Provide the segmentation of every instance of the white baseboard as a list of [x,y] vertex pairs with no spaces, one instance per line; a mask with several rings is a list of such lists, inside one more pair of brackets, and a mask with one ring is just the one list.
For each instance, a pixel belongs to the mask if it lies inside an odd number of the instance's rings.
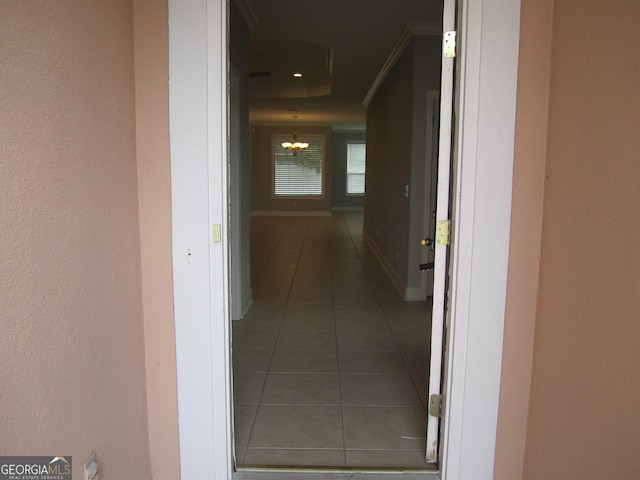
[[426,301],[426,289],[419,287],[407,287],[405,290],[405,295],[404,297],[406,301]]
[[334,206],[336,207],[332,207],[332,211],[341,212],[362,212],[364,211],[364,207],[360,206]]
[[251,306],[253,302],[252,291],[251,287],[246,294],[242,299],[241,306],[241,318],[244,318],[246,314]]
[[364,230],[363,234],[363,238],[374,254],[395,287],[402,297],[405,299],[406,291],[406,285],[380,250],[368,233]]
[[319,216],[326,217],[331,216],[331,211],[252,211],[251,214],[253,216]]

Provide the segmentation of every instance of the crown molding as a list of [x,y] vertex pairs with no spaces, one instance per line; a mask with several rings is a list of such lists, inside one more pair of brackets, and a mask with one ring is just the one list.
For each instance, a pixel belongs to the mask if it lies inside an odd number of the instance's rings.
[[442,28],[440,24],[436,22],[414,22],[407,24],[401,36],[392,50],[390,55],[375,79],[363,101],[364,108],[367,108],[386,77],[393,67],[407,46],[414,37],[419,36],[442,36]]
[[250,4],[248,0],[234,0],[234,2],[238,8],[246,23],[250,30],[257,22],[257,17]]

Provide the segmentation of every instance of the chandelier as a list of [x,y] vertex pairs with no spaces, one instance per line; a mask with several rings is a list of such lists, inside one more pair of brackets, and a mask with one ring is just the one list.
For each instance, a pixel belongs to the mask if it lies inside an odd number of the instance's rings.
[[294,129],[292,142],[282,142],[281,146],[285,149],[290,150],[295,157],[299,151],[305,149],[309,147],[309,143],[305,142],[299,142],[297,139],[297,131],[296,127],[297,123],[297,115],[294,115]]

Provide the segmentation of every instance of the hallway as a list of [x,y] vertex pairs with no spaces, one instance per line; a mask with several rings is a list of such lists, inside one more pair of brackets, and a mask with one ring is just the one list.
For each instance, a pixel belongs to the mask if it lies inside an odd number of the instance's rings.
[[254,302],[244,319],[233,323],[233,351],[236,460],[239,466],[269,466],[361,468],[424,468],[427,388],[430,331],[429,311],[425,302],[404,303],[362,238],[362,213],[334,213],[333,217],[253,217],[251,227],[252,285]]

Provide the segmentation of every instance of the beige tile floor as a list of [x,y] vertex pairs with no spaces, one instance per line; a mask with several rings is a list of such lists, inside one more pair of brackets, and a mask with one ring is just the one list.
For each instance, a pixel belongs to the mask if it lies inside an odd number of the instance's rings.
[[254,302],[245,318],[233,324],[234,407],[236,458],[239,466],[394,468],[424,468],[427,382],[430,332],[428,307],[425,302],[403,302],[362,239],[362,214],[342,213],[327,217],[253,217],[252,222],[252,285]]

